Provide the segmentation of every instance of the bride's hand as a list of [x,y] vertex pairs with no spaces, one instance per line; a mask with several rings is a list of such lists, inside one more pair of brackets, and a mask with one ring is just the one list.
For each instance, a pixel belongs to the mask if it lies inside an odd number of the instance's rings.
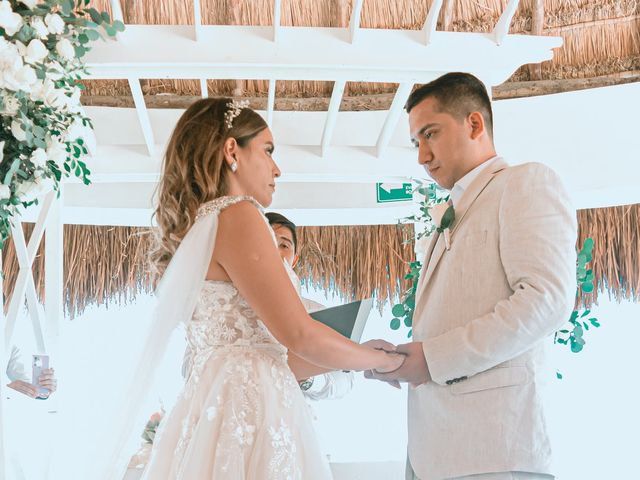
[[393,352],[384,352],[384,357],[381,364],[374,369],[380,373],[389,373],[399,369],[403,364],[405,360],[406,356],[402,354]]

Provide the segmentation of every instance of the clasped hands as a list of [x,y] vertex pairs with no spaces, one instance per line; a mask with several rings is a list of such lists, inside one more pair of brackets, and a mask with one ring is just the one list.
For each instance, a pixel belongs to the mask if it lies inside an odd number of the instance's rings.
[[378,370],[368,370],[364,372],[365,378],[371,379],[375,379],[386,382],[396,388],[400,388],[400,382],[405,382],[410,384],[415,387],[428,382],[431,380],[425,358],[421,342],[413,342],[396,346],[384,340],[371,340],[362,344],[376,349],[400,354],[405,358],[400,367],[392,371],[386,372],[382,372]]

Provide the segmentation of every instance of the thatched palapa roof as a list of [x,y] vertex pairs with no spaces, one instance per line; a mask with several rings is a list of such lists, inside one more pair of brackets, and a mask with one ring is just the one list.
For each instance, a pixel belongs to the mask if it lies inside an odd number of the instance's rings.
[[[494,88],[493,100],[551,93],[623,83],[640,80],[640,1],[634,0],[522,0],[511,24],[511,33],[563,36],[564,45],[555,51],[553,60],[536,65],[522,67],[504,84]],[[308,227],[302,229],[303,260],[298,270],[304,281],[333,291],[348,299],[376,294],[379,300],[396,299],[406,286],[400,282],[407,262],[413,259],[412,247],[402,241],[413,236],[412,228],[392,226],[361,226],[357,227]],[[66,308],[73,317],[91,303],[123,302],[153,287],[145,265],[149,242],[149,230],[126,227],[68,226],[64,227]],[[580,237],[592,236],[595,241],[594,269],[597,285],[615,299],[640,299],[640,206],[630,206],[579,211]],[[508,0],[445,0],[438,22],[438,30],[487,32],[491,30],[506,6]],[[361,28],[421,29],[432,2],[423,0],[365,0],[361,16]],[[353,2],[347,0],[282,0],[281,24],[287,26],[348,27]],[[202,24],[245,25],[271,25],[273,21],[273,0],[201,0]],[[193,24],[193,0],[122,0],[124,19],[126,24]],[[334,82],[277,81],[275,110],[326,110]],[[200,83],[195,80],[141,80],[147,108],[184,108],[200,96]],[[341,110],[373,110],[388,109],[396,89],[396,84],[348,82],[341,106]],[[88,80],[82,100],[84,105],[134,107],[128,82],[120,80]],[[208,79],[208,95],[229,95],[251,99],[252,107],[265,108],[269,81]],[[4,250],[5,294],[12,288],[17,268],[13,248]],[[34,265],[38,290],[43,291],[43,260],[41,252]],[[101,10],[111,11],[109,0],[92,0],[91,5]],[[597,291],[584,301],[590,303],[597,299]]]

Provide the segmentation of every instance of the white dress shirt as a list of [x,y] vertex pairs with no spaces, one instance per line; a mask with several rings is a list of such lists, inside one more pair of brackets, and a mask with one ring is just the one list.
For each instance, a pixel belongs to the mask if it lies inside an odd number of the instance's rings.
[[467,188],[477,178],[479,174],[499,157],[495,156],[477,166],[455,183],[450,193],[450,198],[454,208],[455,209]]

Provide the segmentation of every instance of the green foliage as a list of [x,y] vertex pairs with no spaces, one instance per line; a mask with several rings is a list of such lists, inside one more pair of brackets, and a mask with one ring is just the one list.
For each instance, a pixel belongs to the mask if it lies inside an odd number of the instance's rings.
[[[34,72],[37,83],[0,88],[0,102],[2,109],[0,120],[0,160],[0,178],[3,188],[0,197],[0,251],[10,234],[12,217],[19,213],[19,209],[25,208],[37,202],[37,192],[51,188],[58,189],[63,177],[74,175],[85,184],[89,184],[90,171],[85,162],[89,152],[82,137],[71,133],[73,127],[84,126],[92,129],[91,121],[79,110],[80,79],[88,73],[83,58],[90,49],[92,42],[116,35],[124,30],[123,22],[112,22],[108,14],[89,7],[89,0],[42,0],[31,9],[20,2],[11,1],[11,8],[23,18],[23,26],[11,37],[0,27],[0,32],[13,49],[18,41],[25,45],[34,40],[41,41],[47,52],[46,57],[34,63],[26,63]],[[47,14],[60,29],[50,28],[39,36],[34,19],[44,26]]]
[[[568,321],[568,325],[555,333],[554,339],[554,343],[568,346],[573,353],[578,353],[582,351],[586,342],[584,338],[585,333],[590,330],[590,327],[599,328],[600,324],[597,318],[591,315],[591,310],[587,309],[578,309],[573,311]],[[582,293],[591,293],[594,289],[594,278],[592,269],[588,269],[588,265],[593,259],[594,240],[590,238],[586,238],[577,256],[577,289],[576,298]]]

